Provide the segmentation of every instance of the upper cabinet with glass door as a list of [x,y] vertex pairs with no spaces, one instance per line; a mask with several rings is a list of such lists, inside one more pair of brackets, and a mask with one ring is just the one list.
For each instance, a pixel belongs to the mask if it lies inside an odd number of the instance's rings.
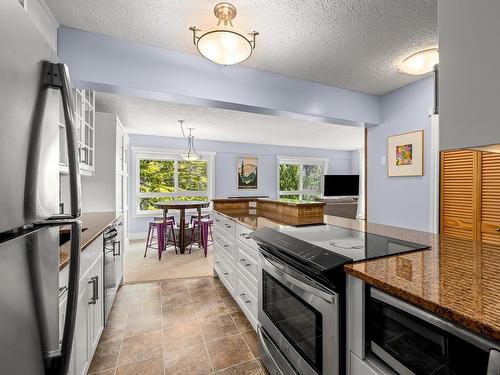
[[[94,92],[90,90],[73,89],[74,107],[74,120],[78,144],[80,169],[81,173],[85,175],[90,175],[94,174],[95,160],[95,101]],[[61,105],[60,118],[60,173],[68,173],[68,163],[66,142],[65,133],[65,124],[64,115]]]

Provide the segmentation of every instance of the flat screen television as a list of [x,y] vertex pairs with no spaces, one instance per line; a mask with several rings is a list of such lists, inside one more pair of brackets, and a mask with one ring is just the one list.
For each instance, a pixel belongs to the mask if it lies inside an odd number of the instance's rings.
[[325,175],[324,188],[324,196],[359,196],[359,175]]

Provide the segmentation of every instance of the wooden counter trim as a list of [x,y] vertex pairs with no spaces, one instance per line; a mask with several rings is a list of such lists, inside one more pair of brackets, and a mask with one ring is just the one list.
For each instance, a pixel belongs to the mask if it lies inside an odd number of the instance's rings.
[[[252,208],[256,208],[262,212],[266,211],[281,215],[285,215],[291,217],[305,218],[318,217],[324,215],[324,210],[325,202],[288,202],[263,198],[247,199],[213,199],[214,209],[217,211],[228,210],[234,211],[239,210],[247,210]],[[255,207],[250,207],[250,202],[255,202]]]

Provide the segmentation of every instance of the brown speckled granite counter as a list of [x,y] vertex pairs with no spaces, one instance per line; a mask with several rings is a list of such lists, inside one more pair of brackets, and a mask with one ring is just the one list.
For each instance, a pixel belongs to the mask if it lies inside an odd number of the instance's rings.
[[[82,232],[81,239],[81,250],[84,251],[86,247],[100,235],[101,235],[108,225],[112,223],[122,215],[114,212],[98,212],[94,213],[83,213],[80,219],[82,223],[82,228],[88,228]],[[69,264],[70,242],[68,241],[60,247],[60,260],[59,264],[61,270]]]
[[222,210],[220,208],[217,212],[229,218],[237,221],[252,230],[255,230],[262,227],[273,227],[281,225],[290,226],[313,225],[323,224],[324,222],[323,216],[303,217],[299,217],[270,212],[271,211],[264,211],[257,209]]
[[431,246],[430,250],[419,251],[372,260],[359,262],[345,266],[346,272],[381,290],[398,297],[456,323],[457,324],[494,340],[500,340],[500,246],[489,245],[436,235],[428,233],[368,223],[366,224],[352,220],[329,217],[325,217],[327,222],[394,238],[425,244]]

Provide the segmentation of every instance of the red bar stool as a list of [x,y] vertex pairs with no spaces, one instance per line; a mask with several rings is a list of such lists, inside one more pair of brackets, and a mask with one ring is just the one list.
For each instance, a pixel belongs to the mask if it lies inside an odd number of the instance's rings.
[[[157,246],[159,260],[161,260],[161,256],[166,247],[169,242],[173,243],[176,255],[177,253],[177,247],[175,238],[174,225],[175,220],[173,217],[167,218],[167,220],[163,222],[163,218],[155,217],[153,222],[150,222],[149,225],[148,233],[144,257],[146,257],[147,252],[148,248],[156,248],[153,246]],[[172,234],[172,240],[170,240],[168,234]],[[156,238],[157,242],[153,242]]]
[[204,250],[204,256],[207,257],[209,233],[213,243],[212,231],[213,219],[202,219],[200,220],[196,219],[192,220],[192,229],[191,242],[190,247],[189,254],[191,254],[192,246],[195,238],[196,228],[201,229],[201,235],[199,239],[199,245],[202,245]]

